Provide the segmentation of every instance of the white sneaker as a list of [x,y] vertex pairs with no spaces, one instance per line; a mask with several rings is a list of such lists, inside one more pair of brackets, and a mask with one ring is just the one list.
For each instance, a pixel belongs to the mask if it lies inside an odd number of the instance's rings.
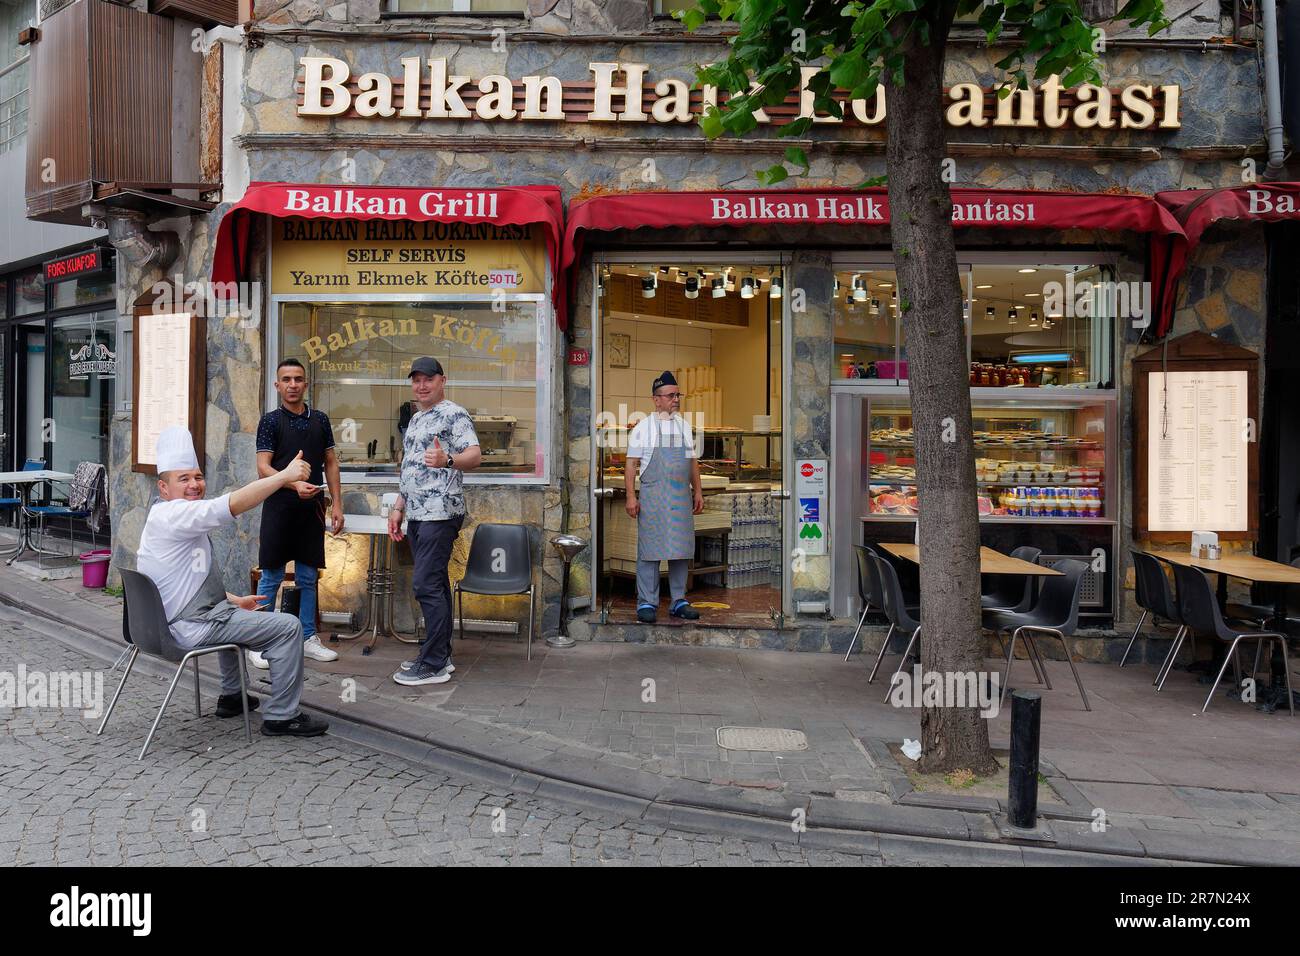
[[260,653],[253,651],[248,651],[248,659],[249,663],[256,668],[264,670],[269,670],[269,664]]
[[313,636],[304,641],[303,648],[304,656],[319,662],[329,662],[336,661],[339,656],[336,651],[326,648],[321,644],[317,636]]

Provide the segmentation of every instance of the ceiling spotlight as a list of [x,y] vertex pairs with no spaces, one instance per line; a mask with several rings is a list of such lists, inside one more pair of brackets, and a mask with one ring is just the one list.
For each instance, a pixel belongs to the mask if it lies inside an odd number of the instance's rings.
[[994,287],[990,284],[980,284],[975,286],[975,288],[981,290],[986,290]]
[[726,296],[725,281],[720,275],[711,279],[711,293],[713,298],[722,298]]
[[866,280],[859,278],[854,278],[853,298],[857,301],[862,302],[868,300],[868,290]]
[[879,299],[872,298],[870,302],[870,314],[877,317],[880,313],[881,304]]
[[641,281],[642,294],[644,298],[654,298],[656,293],[656,287],[657,283],[654,276],[643,277]]
[[1040,317],[1039,311],[1035,310],[1030,313],[1030,324],[1038,324]]
[[685,279],[685,290],[684,294],[686,298],[691,299],[697,298],[699,294],[699,279],[695,276],[690,276]]
[[971,317],[971,302],[968,300],[964,301],[962,310],[963,314],[963,318],[965,321],[969,321]]
[[770,290],[769,295],[771,299],[780,299],[782,296],[782,280],[778,277],[772,277],[770,281]]
[[845,299],[846,309],[851,312],[856,310],[856,304],[854,300],[851,295],[846,295]]
[[750,299],[754,297],[756,283],[752,277],[746,277],[742,280],[740,294],[743,299]]
[[1016,271],[1022,274],[1032,274],[1037,272],[1037,268],[1033,268],[1025,267],[1027,268],[1022,268]]
[[659,266],[659,273],[666,277],[670,268],[666,266]]
[[988,306],[985,311],[986,319],[989,320],[993,320],[995,317],[995,310],[993,306]]
[[1008,324],[1011,325],[1017,324],[1018,318],[1018,310],[1013,306],[1008,311]]
[[840,288],[840,282],[837,274],[833,280],[833,295],[838,295]]

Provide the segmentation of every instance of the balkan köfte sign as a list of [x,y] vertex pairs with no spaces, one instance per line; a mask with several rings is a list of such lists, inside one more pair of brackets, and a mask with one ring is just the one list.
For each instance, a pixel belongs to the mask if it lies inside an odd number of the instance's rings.
[[[694,90],[684,79],[649,77],[649,64],[630,62],[590,62],[590,81],[570,82],[551,75],[531,75],[516,79],[497,73],[478,77],[456,74],[447,58],[402,57],[400,77],[370,71],[355,76],[346,60],[325,56],[305,56],[300,59],[298,114],[304,117],[334,117],[611,123],[691,123],[719,101],[719,89],[706,85]],[[1116,88],[1087,84],[1067,89],[1056,75],[1004,97],[994,89],[974,83],[958,83],[944,91],[946,123],[953,127],[1179,130],[1181,86],[1136,83]],[[838,98],[844,117],[817,114],[810,82],[819,68],[803,67],[800,88],[783,103],[754,113],[759,124],[782,125],[804,116],[818,123],[870,127],[884,125],[887,112],[883,85],[870,100]]]
[[[292,217],[272,221],[272,293],[280,295],[300,293],[384,294],[401,293],[455,293],[460,294],[539,293],[545,291],[546,242],[532,224],[508,225],[501,224],[374,219],[311,219]],[[314,197],[317,202],[336,204],[342,212],[349,208],[351,189],[333,189]],[[453,201],[487,204],[494,196],[463,194]],[[400,201],[402,197],[370,197],[371,201],[385,203]]]
[[56,282],[104,272],[107,268],[108,260],[103,249],[97,247],[71,255],[47,261],[43,265],[44,278],[46,282]]

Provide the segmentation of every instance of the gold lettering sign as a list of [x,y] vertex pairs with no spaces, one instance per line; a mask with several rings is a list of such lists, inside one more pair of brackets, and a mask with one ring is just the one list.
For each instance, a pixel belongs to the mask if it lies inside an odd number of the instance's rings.
[[505,225],[384,220],[342,220],[287,218],[273,221],[271,284],[272,294],[445,294],[544,293],[547,249],[539,231],[529,225]]
[[[461,120],[614,123],[691,123],[720,97],[717,87],[707,86],[693,90],[680,79],[654,79],[647,64],[632,62],[589,62],[590,80],[580,84],[545,75],[529,75],[517,81],[497,73],[477,78],[457,74],[446,58],[403,57],[401,77],[369,72],[357,75],[343,58],[304,55],[300,60],[298,115],[305,117],[420,118]],[[1067,89],[1055,75],[1001,99],[996,90],[973,83],[958,83],[944,93],[944,113],[949,126],[1104,129],[1180,129],[1180,86],[1133,84],[1113,89],[1088,84]],[[871,101],[839,97],[843,118],[816,112],[810,80],[820,71],[817,67],[802,67],[800,89],[789,96],[785,108],[754,112],[759,124],[781,125],[808,116],[816,123],[876,127],[886,122],[885,88],[879,87]]]

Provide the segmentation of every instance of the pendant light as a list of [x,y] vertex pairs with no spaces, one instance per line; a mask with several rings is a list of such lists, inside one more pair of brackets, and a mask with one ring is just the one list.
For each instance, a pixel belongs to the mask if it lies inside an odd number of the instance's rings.
[[743,299],[752,299],[755,293],[755,280],[751,277],[746,277],[742,280],[740,294]]
[[769,297],[772,299],[778,299],[782,298],[782,282],[781,278],[773,276],[770,281]]
[[685,279],[685,290],[684,294],[687,299],[696,299],[699,295],[699,279],[695,276],[690,276]]
[[647,299],[654,298],[656,293],[657,280],[655,276],[651,275],[641,279],[642,296]]
[[711,293],[713,298],[723,298],[726,294],[724,277],[716,276],[711,281]]

